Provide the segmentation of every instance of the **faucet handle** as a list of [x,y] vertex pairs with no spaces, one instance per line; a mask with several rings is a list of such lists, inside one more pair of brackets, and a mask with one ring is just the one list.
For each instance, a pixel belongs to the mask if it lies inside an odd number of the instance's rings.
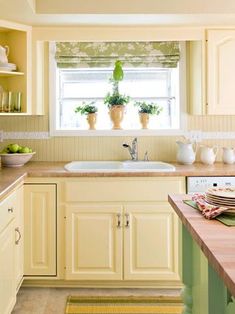
[[149,161],[148,152],[147,150],[144,155],[144,161]]

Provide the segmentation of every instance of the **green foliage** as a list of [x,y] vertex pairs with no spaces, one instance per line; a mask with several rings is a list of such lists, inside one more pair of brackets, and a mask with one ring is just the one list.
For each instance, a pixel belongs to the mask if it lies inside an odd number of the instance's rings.
[[81,106],[76,107],[75,112],[76,113],[80,113],[82,115],[87,115],[91,113],[95,113],[99,110],[98,109],[94,104],[95,102],[88,103],[84,102],[83,102]]
[[111,106],[120,105],[124,105],[128,103],[130,98],[129,96],[122,95],[118,93],[114,93],[112,94],[108,93],[105,98],[104,100],[104,104],[107,104],[110,109]]
[[152,115],[159,115],[163,108],[159,106],[156,104],[152,103],[148,103],[144,101],[140,102],[136,101],[133,105],[139,108],[138,111],[140,113],[146,113]]
[[123,80],[124,75],[122,67],[122,64],[120,60],[117,60],[115,63],[115,68],[114,68],[112,77],[110,81],[111,81],[113,86],[112,87],[113,90],[112,93],[109,93],[105,96],[104,100],[104,104],[108,105],[109,108],[116,105],[124,105],[129,103],[130,97],[119,93],[119,83],[122,79]]

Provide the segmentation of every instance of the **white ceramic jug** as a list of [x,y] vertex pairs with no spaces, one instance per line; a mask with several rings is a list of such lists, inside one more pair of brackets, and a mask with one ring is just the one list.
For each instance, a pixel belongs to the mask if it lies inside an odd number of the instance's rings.
[[185,143],[180,141],[176,141],[177,145],[178,143],[177,161],[182,164],[191,164],[195,161],[196,153],[196,143],[187,142]]
[[7,46],[0,46],[0,65],[1,63],[3,64],[7,64],[8,62],[8,58],[7,58],[9,54],[9,47]]
[[214,146],[215,147],[201,146],[201,150],[200,157],[201,162],[208,165],[212,165],[215,161],[216,156],[218,151],[218,147]]
[[233,148],[229,148],[223,147],[223,152],[222,159],[225,164],[233,164],[235,161],[235,155],[234,150]]

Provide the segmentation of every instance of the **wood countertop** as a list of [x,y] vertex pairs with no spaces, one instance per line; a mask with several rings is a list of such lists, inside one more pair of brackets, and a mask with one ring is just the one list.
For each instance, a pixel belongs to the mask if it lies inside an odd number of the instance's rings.
[[208,220],[203,217],[199,211],[183,203],[183,200],[190,199],[190,195],[169,195],[168,200],[171,205],[188,231],[204,253],[210,264],[217,272],[224,282],[231,294],[235,297],[235,227],[229,227],[216,220]]
[[4,167],[0,168],[0,198],[10,191],[11,188],[16,184],[24,180],[25,176],[32,177],[157,177],[164,176],[162,177],[171,176],[235,176],[235,165],[226,165],[222,163],[216,163],[210,166],[201,164],[202,163],[196,163],[192,165],[180,165],[176,163],[171,163],[176,167],[176,171],[164,172],[146,172],[142,171],[134,172],[86,172],[79,173],[69,172],[64,169],[64,165],[68,162],[36,162],[30,161],[25,166],[18,168],[8,168]]

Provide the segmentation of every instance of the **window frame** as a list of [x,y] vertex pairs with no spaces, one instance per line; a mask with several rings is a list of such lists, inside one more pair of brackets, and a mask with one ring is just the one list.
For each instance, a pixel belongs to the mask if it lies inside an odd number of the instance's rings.
[[58,79],[56,75],[56,62],[54,57],[55,53],[55,42],[50,40],[49,45],[49,116],[49,132],[50,136],[106,136],[179,136],[184,134],[187,128],[186,121],[187,123],[186,104],[186,46],[185,42],[180,42],[181,53],[181,57],[179,63],[179,78],[180,82],[179,87],[179,103],[180,125],[179,129],[165,129],[155,130],[151,129],[119,130],[111,130],[113,129],[105,130],[61,130],[57,129],[57,124],[58,118],[59,110],[56,110],[56,105],[57,101],[56,98],[57,92],[56,88],[59,84],[56,80]]

